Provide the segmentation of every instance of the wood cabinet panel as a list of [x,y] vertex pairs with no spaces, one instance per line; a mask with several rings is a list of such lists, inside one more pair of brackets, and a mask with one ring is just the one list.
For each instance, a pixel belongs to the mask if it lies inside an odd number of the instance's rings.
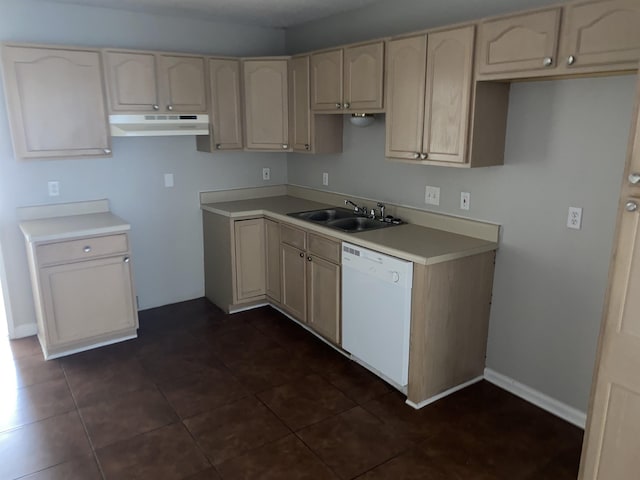
[[281,239],[283,243],[286,243],[297,248],[301,250],[306,250],[306,235],[305,231],[287,225],[281,224]]
[[417,159],[421,151],[424,119],[426,66],[427,44],[426,34],[414,37],[406,38],[391,41],[387,44],[386,93],[386,156],[394,158]]
[[164,104],[160,105],[160,111],[173,111],[177,113],[189,112],[194,113],[207,113],[204,58],[182,55],[158,55],[158,77],[161,94]]
[[362,111],[378,110],[383,108],[384,58],[384,42],[377,42],[371,44],[349,47],[344,50],[344,81],[343,108],[347,110]]
[[310,110],[310,80],[309,75],[310,61],[308,56],[294,58],[290,61],[289,82],[289,86],[291,94],[290,111],[290,141],[294,151],[311,151],[311,136],[313,117]]
[[127,237],[126,233],[125,234],[112,235],[89,238],[39,245],[36,247],[37,252],[38,264],[42,266],[50,265],[58,263],[65,263],[90,259],[97,257],[125,253],[129,250]]
[[469,122],[470,99],[473,77],[474,26],[435,33],[428,36],[427,70],[426,85],[425,116],[422,152],[426,153],[428,160],[464,163],[466,159],[467,134]]
[[311,109],[315,111],[326,111],[335,112],[341,110],[343,99],[343,49],[339,49],[311,55]]
[[333,240],[312,233],[308,233],[308,252],[313,256],[320,256],[326,260],[337,264],[341,263],[341,242]]
[[341,266],[308,254],[307,261],[308,295],[308,323],[311,328],[335,344],[340,344],[340,314],[341,302],[340,298],[341,284]]
[[276,222],[265,218],[266,257],[265,255],[266,279],[266,295],[278,303],[281,299],[281,272],[280,268],[281,264],[280,259],[280,225]]
[[238,60],[218,59],[209,59],[209,87],[211,102],[211,121],[214,146],[215,150],[237,150],[243,148],[241,95],[240,64]]
[[235,266],[236,284],[236,296],[238,301],[266,294],[265,269],[265,243],[264,218],[258,219],[234,221]]
[[105,104],[105,96],[99,51],[75,50],[12,46],[4,46],[2,50],[5,91],[15,152],[19,158],[35,158],[107,155],[111,153],[109,132]]
[[285,244],[281,244],[281,268],[282,306],[293,316],[300,321],[306,322],[307,304],[307,299],[306,260],[304,251]]
[[566,5],[563,33],[563,57],[561,61],[570,69],[595,66],[605,66],[610,69],[637,68],[637,64],[640,59],[640,3],[636,0],[594,0]]
[[243,60],[243,75],[244,83],[246,148],[258,150],[289,150],[288,140],[289,130],[288,95],[288,62],[285,58],[274,60]]
[[156,57],[153,53],[106,51],[103,54],[109,94],[109,104],[111,112],[153,112],[159,109]]
[[559,29],[561,12],[560,7],[536,12],[510,16],[482,22],[479,27],[478,44],[478,72],[482,74],[548,69],[556,66],[556,55],[558,44]]
[[41,276],[44,310],[47,320],[47,333],[48,347],[53,348],[109,333],[135,328],[137,318],[131,280],[130,263],[124,261],[122,256],[48,267],[41,270]]

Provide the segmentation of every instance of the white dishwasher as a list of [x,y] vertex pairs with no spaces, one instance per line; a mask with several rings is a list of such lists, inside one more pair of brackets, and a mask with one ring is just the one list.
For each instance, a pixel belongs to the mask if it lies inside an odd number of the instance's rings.
[[342,347],[352,355],[357,361],[401,390],[406,392],[408,380],[408,371],[413,263],[347,243],[342,243]]

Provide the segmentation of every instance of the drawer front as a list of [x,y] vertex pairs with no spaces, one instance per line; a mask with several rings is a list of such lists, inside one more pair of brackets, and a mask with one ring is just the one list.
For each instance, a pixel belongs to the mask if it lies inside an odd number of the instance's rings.
[[281,242],[293,246],[302,250],[306,250],[306,233],[302,230],[288,226],[283,224],[281,227]]
[[308,253],[321,257],[336,264],[340,264],[341,252],[341,243],[330,239],[313,234],[308,234]]
[[126,234],[118,234],[108,236],[96,237],[74,240],[42,245],[37,246],[37,253],[38,262],[40,266],[77,261],[115,254],[128,252],[128,243]]

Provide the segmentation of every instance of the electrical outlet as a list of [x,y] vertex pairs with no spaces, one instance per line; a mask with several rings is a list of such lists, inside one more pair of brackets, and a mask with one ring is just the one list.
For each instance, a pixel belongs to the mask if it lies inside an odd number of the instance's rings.
[[270,180],[270,168],[266,167],[262,169],[262,177],[264,181],[266,181]]
[[440,201],[440,188],[433,186],[425,186],[425,203],[432,205],[439,205]]
[[48,192],[49,196],[59,196],[60,193],[59,188],[59,182],[57,181],[49,181],[48,184]]
[[567,226],[568,228],[573,229],[580,230],[582,221],[582,207],[569,207],[568,213]]
[[461,192],[460,201],[460,209],[465,210],[469,210],[470,208],[470,193],[468,192]]
[[323,173],[322,182],[324,186],[328,186],[329,184],[329,174],[326,172]]
[[171,173],[167,173],[165,174],[164,175],[164,186],[167,187],[174,187],[174,175]]

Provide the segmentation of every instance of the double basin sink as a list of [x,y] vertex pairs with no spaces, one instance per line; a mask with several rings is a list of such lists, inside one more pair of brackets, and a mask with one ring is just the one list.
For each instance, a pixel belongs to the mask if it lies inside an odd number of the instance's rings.
[[352,210],[337,207],[335,208],[321,209],[317,210],[291,213],[288,215],[290,216],[346,232],[352,233],[371,230],[393,226],[395,224],[376,219],[359,216]]

